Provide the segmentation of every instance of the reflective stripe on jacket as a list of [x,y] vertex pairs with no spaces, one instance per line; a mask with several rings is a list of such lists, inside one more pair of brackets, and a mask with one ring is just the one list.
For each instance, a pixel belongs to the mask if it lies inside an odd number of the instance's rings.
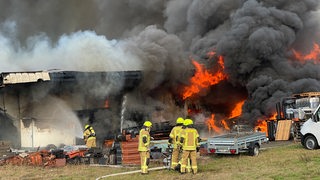
[[[146,128],[142,128],[139,133],[139,142],[138,151],[147,151],[149,150],[150,140],[150,136],[149,132]],[[146,143],[143,142],[143,137],[147,138],[146,139]]]
[[183,126],[175,126],[171,131],[169,136],[172,140],[173,148],[177,148],[177,145],[181,144],[180,143],[180,134],[182,127]]
[[199,136],[198,131],[194,128],[189,128],[187,127],[186,129],[182,129],[181,133],[180,138],[183,139],[182,148],[184,150],[196,150],[196,149],[198,145],[198,140]]

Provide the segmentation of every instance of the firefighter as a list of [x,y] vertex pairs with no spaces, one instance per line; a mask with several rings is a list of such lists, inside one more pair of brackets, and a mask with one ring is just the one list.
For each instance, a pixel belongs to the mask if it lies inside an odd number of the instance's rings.
[[94,130],[92,126],[88,125],[85,125],[85,129],[83,134],[83,138],[85,142],[87,147],[89,148],[96,147],[96,135]]
[[139,133],[139,143],[138,150],[140,155],[141,163],[141,174],[148,174],[148,167],[150,159],[150,149],[149,151],[150,145],[150,132],[152,125],[153,124],[149,121],[145,121],[142,128]]
[[183,124],[184,120],[182,117],[178,117],[176,121],[176,125],[173,128],[170,133],[168,142],[169,146],[169,149],[173,144],[173,148],[171,160],[171,167],[170,167],[173,171],[178,165],[178,163],[181,156],[180,151],[181,153],[181,145],[179,140],[180,138],[180,134]]
[[180,139],[180,143],[182,144],[182,148],[183,152],[182,153],[181,166],[180,170],[181,174],[182,174],[186,173],[186,169],[188,162],[188,158],[190,158],[191,164],[191,168],[193,172],[193,174],[196,174],[197,172],[197,160],[196,158],[197,150],[199,147],[199,136],[198,132],[193,126],[193,121],[190,119],[185,119],[183,124],[184,126],[181,132]]

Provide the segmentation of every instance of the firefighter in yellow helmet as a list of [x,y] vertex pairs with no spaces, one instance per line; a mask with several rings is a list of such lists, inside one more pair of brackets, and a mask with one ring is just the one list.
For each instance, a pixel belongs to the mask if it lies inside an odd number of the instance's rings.
[[183,124],[184,120],[182,117],[178,117],[176,121],[176,124],[171,131],[169,135],[169,139],[168,143],[170,148],[172,144],[173,146],[173,148],[171,160],[171,164],[170,168],[174,170],[178,165],[180,155],[181,145],[179,140],[180,138],[180,134]]
[[148,167],[150,159],[150,150],[149,152],[150,144],[150,132],[152,125],[153,124],[149,121],[145,121],[142,128],[139,133],[139,141],[138,150],[140,155],[141,163],[141,174],[147,174],[148,172]]
[[193,126],[193,121],[190,119],[185,119],[183,124],[183,128],[181,132],[180,138],[180,142],[182,145],[183,153],[182,151],[181,167],[180,171],[183,175],[186,171],[186,167],[188,162],[188,158],[190,158],[191,162],[191,167],[194,175],[195,174],[197,173],[197,161],[196,157],[197,149],[199,145],[199,136],[198,132]]
[[85,129],[83,134],[83,138],[85,142],[87,147],[89,148],[96,147],[96,135],[94,130],[92,126],[88,125],[85,125]]

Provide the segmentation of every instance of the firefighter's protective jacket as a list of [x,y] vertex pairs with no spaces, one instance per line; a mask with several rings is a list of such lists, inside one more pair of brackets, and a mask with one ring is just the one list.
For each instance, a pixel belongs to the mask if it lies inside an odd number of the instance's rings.
[[89,128],[85,129],[84,133],[83,134],[84,140],[87,141],[89,139],[95,139],[96,137],[95,131],[94,131],[93,127],[89,126]]
[[182,129],[180,137],[180,141],[182,144],[182,149],[185,150],[196,150],[199,144],[198,145],[199,136],[198,131],[194,128],[190,128],[186,127],[188,128]]
[[170,138],[171,140],[172,138],[172,142],[169,143],[172,144],[173,144],[173,148],[177,148],[180,144],[181,146],[180,141],[180,135],[182,127],[183,126],[175,126],[171,131],[169,136]]
[[149,151],[150,141],[150,134],[148,128],[142,128],[139,133],[139,142],[138,151]]

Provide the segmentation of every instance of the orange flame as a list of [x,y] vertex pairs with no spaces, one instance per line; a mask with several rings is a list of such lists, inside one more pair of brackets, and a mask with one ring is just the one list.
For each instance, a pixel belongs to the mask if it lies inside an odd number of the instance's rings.
[[230,130],[230,128],[229,128],[227,123],[225,119],[224,118],[221,122],[222,127],[219,127],[216,125],[215,114],[212,114],[210,119],[209,117],[206,121],[206,123],[208,127],[209,132],[211,132],[213,130],[215,133],[220,134],[224,131],[222,130]]
[[314,43],[313,48],[308,54],[304,55],[303,55],[300,53],[294,50],[293,49],[293,54],[294,54],[296,59],[300,61],[301,61],[305,62],[303,61],[313,60],[315,62],[319,60],[320,58],[320,46],[318,44]]
[[229,130],[231,129],[229,128],[227,123],[225,119],[224,118],[221,122],[224,129]]
[[272,121],[276,120],[277,113],[273,113],[273,115],[266,120],[263,120],[261,119],[256,122],[255,129],[256,130],[263,132],[267,132],[267,120]]
[[244,100],[242,101],[237,103],[234,109],[233,109],[229,118],[233,118],[241,115],[242,113],[242,107],[245,101]]
[[271,120],[276,120],[277,116],[277,113],[275,113],[268,119]]
[[218,63],[220,67],[218,71],[214,74],[212,74],[206,70],[203,66],[194,60],[192,60],[192,62],[196,69],[195,75],[190,79],[191,85],[187,87],[184,88],[183,93],[183,99],[186,99],[198,93],[203,89],[207,88],[210,86],[215,85],[224,80],[228,77],[223,73],[224,64],[223,59],[220,55],[218,62]]
[[211,130],[212,130],[217,133],[220,134],[222,133],[222,129],[215,125],[215,114],[212,114],[210,119],[209,117],[206,121],[206,123],[208,127],[209,132],[211,132]]
[[212,130],[217,133],[219,134],[224,130],[228,130],[229,132],[230,128],[227,122],[227,120],[241,115],[242,111],[242,107],[245,101],[244,100],[237,103],[232,111],[230,116],[225,119],[222,119],[221,122],[221,128],[219,127],[215,124],[216,122],[215,115],[213,114],[210,116],[212,117],[207,119],[207,125],[210,133],[211,129]]
[[256,123],[255,129],[258,131],[263,132],[267,132],[267,122],[264,120],[258,120]]
[[[224,64],[224,60],[222,56],[219,56],[218,61],[218,63],[222,70],[226,69],[225,68]],[[226,76],[226,75],[225,74],[225,76]]]

